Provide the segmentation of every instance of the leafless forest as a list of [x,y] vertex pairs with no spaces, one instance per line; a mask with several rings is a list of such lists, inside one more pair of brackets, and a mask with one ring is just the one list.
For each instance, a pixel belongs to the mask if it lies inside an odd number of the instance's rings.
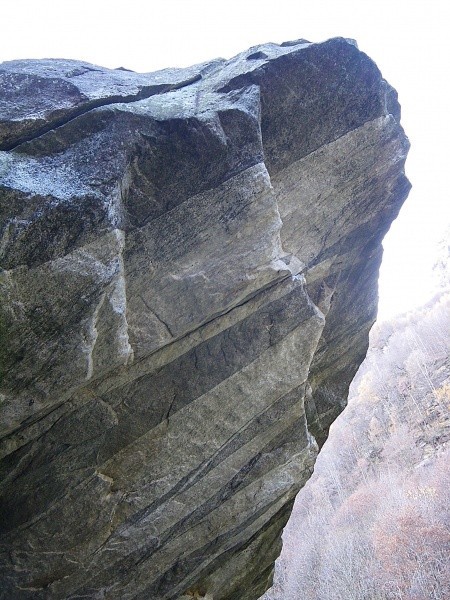
[[[352,385],[348,408],[332,427],[329,439],[319,457],[313,477],[298,497],[291,520],[285,530],[283,552],[277,564],[274,587],[262,598],[271,600],[449,600],[450,593],[450,294],[447,288],[424,307],[394,321],[375,326],[371,334],[371,345],[367,358]],[[447,266],[441,263],[441,275]]]

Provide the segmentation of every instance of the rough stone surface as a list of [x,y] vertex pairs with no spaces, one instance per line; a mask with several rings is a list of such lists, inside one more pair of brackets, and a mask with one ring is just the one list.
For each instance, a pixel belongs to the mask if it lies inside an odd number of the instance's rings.
[[0,65],[1,436],[1,598],[160,600],[201,597],[217,600],[255,600],[270,585],[273,563],[280,550],[280,536],[296,494],[311,473],[317,451],[331,423],[346,403],[348,386],[364,356],[376,310],[381,241],[410,189],[403,170],[409,144],[400,126],[397,97],[374,64],[352,41],[338,38],[319,44],[297,42],[261,45],[235,57],[189,68],[142,74],[62,60],[8,62]]

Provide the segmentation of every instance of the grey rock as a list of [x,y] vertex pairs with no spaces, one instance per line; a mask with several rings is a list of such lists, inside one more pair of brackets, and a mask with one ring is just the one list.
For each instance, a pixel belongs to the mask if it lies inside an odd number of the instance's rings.
[[317,452],[332,422],[346,404],[348,387],[367,350],[369,330],[375,318],[381,241],[410,190],[403,168],[409,144],[399,123],[400,111],[395,91],[385,82],[375,64],[349,40],[338,38],[316,45],[305,40],[254,47],[232,59],[150,74],[105,69],[72,60],[16,61],[0,64],[0,227],[1,507],[0,540],[1,598],[60,599],[91,598],[163,600],[202,597],[212,600],[255,600],[270,586],[273,566],[295,495],[311,474]]

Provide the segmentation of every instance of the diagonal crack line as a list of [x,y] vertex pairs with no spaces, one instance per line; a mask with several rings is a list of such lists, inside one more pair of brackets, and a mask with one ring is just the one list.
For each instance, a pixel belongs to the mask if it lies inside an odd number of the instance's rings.
[[8,151],[13,150],[25,143],[36,139],[51,131],[55,130],[77,118],[97,108],[110,105],[124,103],[133,103],[150,97],[179,89],[200,81],[202,77],[200,73],[187,79],[175,84],[156,84],[143,87],[137,94],[125,96],[111,96],[107,98],[93,100],[89,101],[82,105],[65,112],[64,116],[54,119],[42,126],[30,132],[19,137],[14,141],[0,145],[0,151]]
[[154,308],[150,307],[149,305],[142,295],[139,295],[140,298],[145,306],[157,319],[165,328],[168,332],[172,338],[176,338],[175,334],[172,331],[167,322],[162,319],[155,311]]

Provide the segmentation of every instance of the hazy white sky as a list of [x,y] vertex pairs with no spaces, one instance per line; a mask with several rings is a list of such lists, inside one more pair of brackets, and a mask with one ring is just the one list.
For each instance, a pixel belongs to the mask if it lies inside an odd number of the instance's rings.
[[170,66],[184,66],[221,56],[227,58],[255,44],[271,41],[278,42],[302,37],[314,42],[337,36],[356,38],[360,48],[376,61],[384,76],[398,91],[402,109],[402,122],[412,145],[407,164],[407,174],[414,186],[411,194],[385,241],[385,252],[380,281],[380,318],[385,318],[425,302],[431,294],[431,272],[437,240],[443,237],[445,227],[450,221],[450,205],[447,179],[450,169],[447,150],[450,134],[447,93],[450,53],[447,7],[445,0],[273,0],[269,3],[262,0],[163,0],[159,2],[136,0],[120,1],[110,0],[1,0],[2,33],[0,37],[0,61],[21,58],[61,57],[78,59],[113,68],[122,66],[138,71],[150,71]]

